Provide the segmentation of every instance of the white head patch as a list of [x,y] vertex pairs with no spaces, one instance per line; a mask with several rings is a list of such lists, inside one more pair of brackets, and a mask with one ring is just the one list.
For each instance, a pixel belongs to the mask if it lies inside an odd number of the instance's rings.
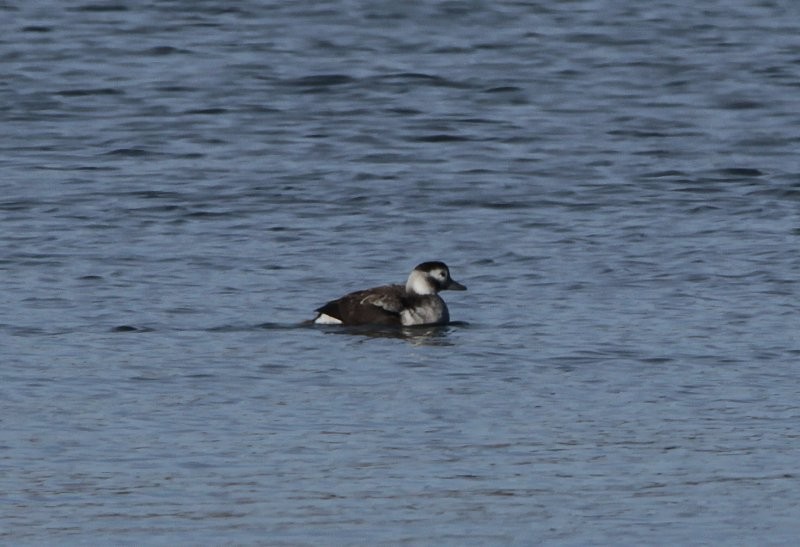
[[447,273],[439,267],[429,272],[417,270],[412,271],[407,281],[406,288],[408,292],[420,295],[427,295],[438,293],[437,285],[433,280],[442,283],[447,279]]

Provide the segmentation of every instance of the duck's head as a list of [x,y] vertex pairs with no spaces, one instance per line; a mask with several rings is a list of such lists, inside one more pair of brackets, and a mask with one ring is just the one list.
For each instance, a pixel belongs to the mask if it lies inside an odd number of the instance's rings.
[[462,285],[451,278],[448,266],[442,262],[436,261],[430,261],[417,265],[411,273],[406,284],[406,292],[423,295],[435,294],[443,290],[467,290],[466,286]]

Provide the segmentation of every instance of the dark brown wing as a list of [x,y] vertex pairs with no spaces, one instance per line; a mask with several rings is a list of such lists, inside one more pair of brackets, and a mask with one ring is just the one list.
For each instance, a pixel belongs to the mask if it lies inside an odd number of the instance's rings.
[[404,287],[397,285],[390,285],[362,291],[353,292],[333,301],[329,302],[315,311],[340,320],[345,325],[401,325],[400,313],[403,308]]

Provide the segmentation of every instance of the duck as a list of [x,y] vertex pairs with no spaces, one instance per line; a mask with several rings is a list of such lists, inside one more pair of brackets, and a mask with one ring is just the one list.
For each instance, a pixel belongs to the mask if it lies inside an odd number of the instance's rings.
[[428,261],[417,265],[411,272],[405,285],[398,284],[386,285],[353,292],[331,301],[315,310],[317,315],[311,322],[315,324],[356,326],[361,325],[399,326],[438,325],[447,324],[450,320],[448,307],[438,293],[444,290],[464,291],[468,287],[452,279],[448,266],[442,261]]

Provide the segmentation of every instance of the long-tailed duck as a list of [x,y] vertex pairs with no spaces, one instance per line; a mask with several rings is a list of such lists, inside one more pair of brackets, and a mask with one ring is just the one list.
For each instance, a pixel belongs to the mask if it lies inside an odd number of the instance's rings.
[[402,326],[446,324],[449,320],[449,311],[444,301],[437,293],[443,290],[466,290],[465,286],[452,279],[447,265],[438,261],[420,263],[411,273],[405,285],[388,285],[354,292],[332,301],[315,310],[318,314],[312,321],[317,324],[366,325],[387,325]]

